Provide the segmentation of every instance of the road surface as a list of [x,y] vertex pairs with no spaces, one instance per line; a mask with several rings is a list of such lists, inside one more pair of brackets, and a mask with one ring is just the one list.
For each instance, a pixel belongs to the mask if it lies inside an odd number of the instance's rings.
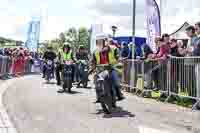
[[[95,100],[95,91],[92,89],[73,89],[74,94],[58,94],[57,92],[60,88],[53,84],[46,84],[44,80],[39,76],[28,76],[23,79],[17,80],[13,85],[8,88],[3,97],[3,101],[10,117],[19,133],[124,133],[191,133],[192,126],[194,119],[193,113],[188,109],[186,109],[173,105],[161,103],[154,100],[140,98],[126,93],[126,99],[118,103],[119,108],[113,115],[104,115],[101,110],[100,106],[93,103]],[[200,122],[199,118],[198,124]]]

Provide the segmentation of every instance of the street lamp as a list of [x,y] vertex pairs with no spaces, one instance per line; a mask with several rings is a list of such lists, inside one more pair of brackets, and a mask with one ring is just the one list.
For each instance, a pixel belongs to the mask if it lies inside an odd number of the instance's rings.
[[115,36],[115,34],[117,30],[117,27],[115,26],[110,27],[112,28],[113,36],[114,38]]

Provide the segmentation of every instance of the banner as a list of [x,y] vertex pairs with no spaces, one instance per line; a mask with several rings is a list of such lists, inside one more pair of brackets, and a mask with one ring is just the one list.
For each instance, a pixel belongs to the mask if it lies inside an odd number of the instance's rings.
[[37,51],[37,49],[39,41],[40,25],[40,21],[31,21],[29,25],[28,33],[27,37],[28,35],[27,39],[26,46],[30,51],[35,52]]
[[101,24],[94,24],[93,26],[92,24],[91,31],[90,48],[90,52],[93,53],[96,48],[96,35],[102,33],[103,33],[103,25]]
[[147,44],[151,47],[154,52],[156,51],[155,37],[160,36],[161,36],[161,31],[160,16],[160,12],[159,7],[156,1],[157,0],[146,0],[146,20],[147,28],[146,26],[147,30]]

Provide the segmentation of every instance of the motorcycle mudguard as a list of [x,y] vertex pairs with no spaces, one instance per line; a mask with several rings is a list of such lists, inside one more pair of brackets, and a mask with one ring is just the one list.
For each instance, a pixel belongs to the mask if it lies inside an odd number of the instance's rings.
[[63,88],[69,88],[67,89],[72,88],[72,70],[71,66],[65,65],[64,64],[63,77],[62,75],[63,79]]

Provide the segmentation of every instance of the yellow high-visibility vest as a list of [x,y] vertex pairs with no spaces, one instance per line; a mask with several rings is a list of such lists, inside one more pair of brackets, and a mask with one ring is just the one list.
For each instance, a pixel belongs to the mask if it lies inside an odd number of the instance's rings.
[[62,59],[65,61],[73,59],[72,58],[72,51],[71,51],[67,53],[62,52]]
[[[108,54],[109,64],[113,65],[116,64],[117,64],[117,59],[115,57],[115,49],[111,49],[111,50]],[[95,52],[96,64],[100,64],[100,52],[98,51]]]

